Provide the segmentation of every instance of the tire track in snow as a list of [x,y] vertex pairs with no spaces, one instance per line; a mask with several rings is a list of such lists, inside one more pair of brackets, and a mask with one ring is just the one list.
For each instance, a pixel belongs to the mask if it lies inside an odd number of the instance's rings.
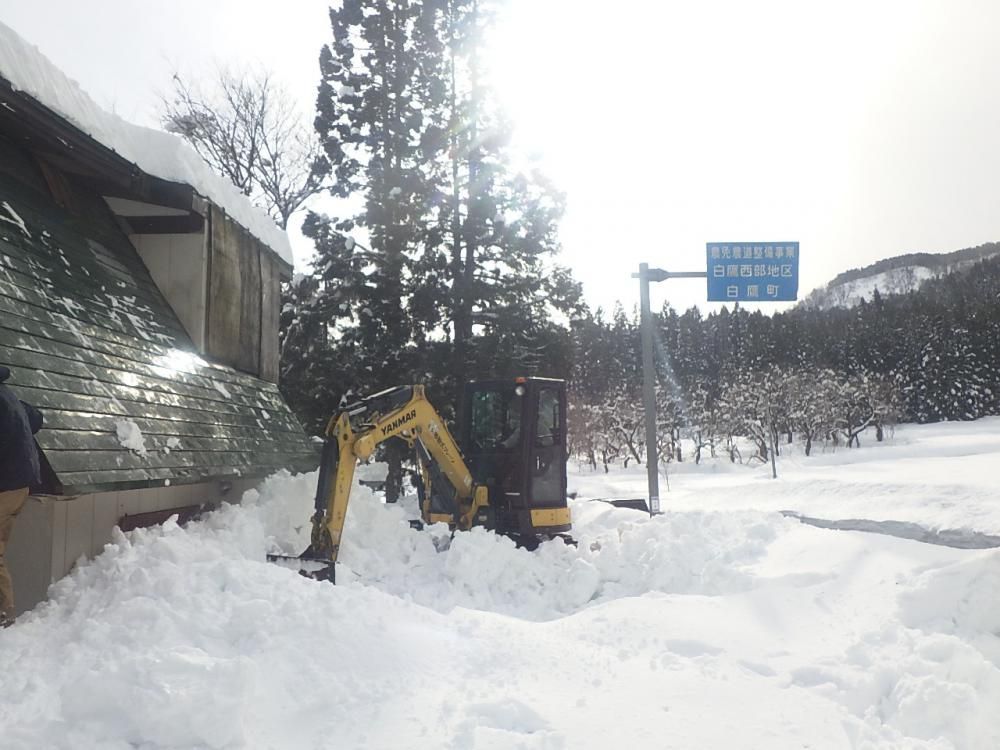
[[1000,548],[1000,536],[992,535],[967,529],[930,529],[915,523],[890,520],[880,521],[865,519],[852,519],[830,520],[806,516],[793,511],[781,511],[782,515],[819,528],[875,533],[937,545],[961,549],[983,549]]

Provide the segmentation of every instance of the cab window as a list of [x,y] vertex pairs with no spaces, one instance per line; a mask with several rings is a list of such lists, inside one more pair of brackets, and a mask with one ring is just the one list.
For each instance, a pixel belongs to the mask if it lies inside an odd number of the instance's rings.
[[472,397],[471,408],[471,436],[474,446],[480,449],[511,450],[520,442],[522,401],[523,397],[515,393],[514,389],[508,390],[487,390],[475,392]]
[[546,388],[539,391],[538,410],[535,435],[536,445],[543,447],[554,445],[561,441],[561,408],[558,390]]

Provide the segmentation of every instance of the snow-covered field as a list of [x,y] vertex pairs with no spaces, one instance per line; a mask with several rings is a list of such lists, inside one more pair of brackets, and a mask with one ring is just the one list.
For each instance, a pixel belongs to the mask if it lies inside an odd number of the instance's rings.
[[813,528],[775,512],[783,509],[828,519],[903,520],[931,527],[1000,533],[1000,495],[993,475],[1000,464],[1000,419],[981,422],[900,429],[889,444],[781,460],[777,481],[767,467],[747,468],[713,460],[702,467],[672,466],[665,515],[654,518],[581,498],[642,495],[644,469],[594,474],[571,469],[576,548],[556,540],[530,553],[486,532],[412,531],[405,522],[412,505],[385,506],[363,488],[352,503],[337,587],[311,581],[263,560],[266,549],[302,550],[315,477],[274,476],[243,500],[183,529],[172,524],[123,536],[52,589],[52,599],[0,634],[0,745],[4,748],[802,748],[1000,748],[1000,550],[960,550],[874,534]]
[[[930,529],[971,529],[985,534],[1000,535],[1000,418],[992,417],[972,422],[900,427],[882,443],[877,443],[872,432],[863,433],[861,450],[815,446],[811,457],[804,457],[798,445],[782,446],[777,479],[772,480],[769,466],[750,471],[745,467],[718,459],[696,467],[693,462],[668,464],[666,480],[661,476],[660,485],[663,509],[688,510],[792,510],[816,518],[890,520],[917,523]],[[569,470],[569,489],[587,497],[641,497],[646,495],[646,466],[631,466],[628,470],[611,473]]]

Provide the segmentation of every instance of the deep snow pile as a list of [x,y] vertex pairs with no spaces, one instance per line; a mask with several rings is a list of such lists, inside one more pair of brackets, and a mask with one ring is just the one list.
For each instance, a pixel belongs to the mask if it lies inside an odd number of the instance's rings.
[[876,535],[816,529],[759,509],[672,512],[657,518],[580,500],[573,505],[576,548],[555,540],[530,553],[484,532],[449,535],[442,529],[410,530],[411,505],[387,506],[359,487],[351,504],[337,587],[308,580],[262,559],[269,548],[297,552],[305,545],[315,477],[281,474],[244,498],[183,529],[173,524],[118,536],[102,555],[54,586],[51,600],[0,634],[0,724],[4,748],[279,748],[292,747],[569,748],[644,747],[1000,748],[1000,551],[960,551]]
[[[654,591],[711,595],[745,590],[753,584],[743,567],[760,559],[774,538],[798,522],[757,512],[669,514],[650,520],[645,515],[599,503],[577,503],[574,508],[576,548],[559,540],[543,543],[534,554],[519,548],[509,539],[478,528],[452,537],[445,525],[435,525],[421,532],[409,528],[408,519],[419,517],[414,499],[395,506],[383,504],[369,489],[355,485],[337,573],[339,586],[357,581],[445,613],[459,605],[538,621],[568,614],[595,602]],[[309,544],[309,527],[303,522],[310,517],[316,474],[294,478],[279,474],[246,495],[244,505],[255,510],[268,531],[267,546],[288,553],[298,553]],[[289,493],[290,481],[297,487]]]

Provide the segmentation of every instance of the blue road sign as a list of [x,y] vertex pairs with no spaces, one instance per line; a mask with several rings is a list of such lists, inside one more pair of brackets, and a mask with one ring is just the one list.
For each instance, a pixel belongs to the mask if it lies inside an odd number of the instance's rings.
[[707,244],[707,275],[708,301],[737,302],[793,301],[797,299],[799,260],[799,242],[723,242]]

